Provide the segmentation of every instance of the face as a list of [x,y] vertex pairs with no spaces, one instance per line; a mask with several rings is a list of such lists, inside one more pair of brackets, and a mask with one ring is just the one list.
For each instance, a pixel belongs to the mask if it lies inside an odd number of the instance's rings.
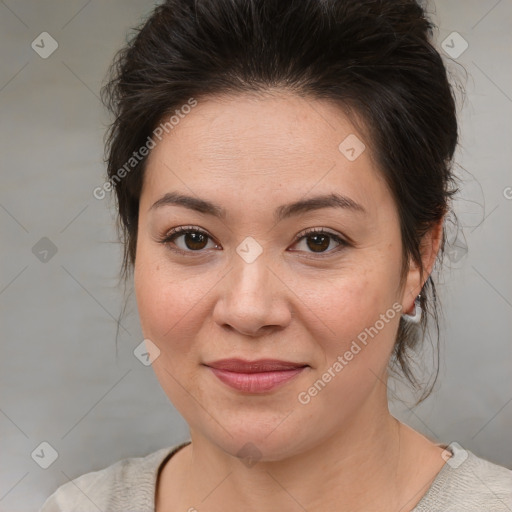
[[[310,449],[347,425],[375,398],[374,389],[384,379],[400,318],[400,305],[407,311],[413,303],[418,275],[411,269],[403,289],[399,289],[402,250],[397,209],[381,175],[372,162],[371,142],[356,130],[339,107],[325,101],[305,99],[283,93],[259,97],[245,95],[212,98],[201,101],[166,134],[149,155],[140,202],[135,272],[135,289],[143,335],[161,351],[152,366],[163,389],[193,432],[234,456],[247,442],[256,445],[263,460],[277,460]],[[308,365],[285,382],[266,391],[236,390],[218,378],[206,363],[231,358],[248,360],[273,359]],[[196,209],[170,200],[157,202],[167,194],[178,194],[215,205]],[[311,199],[335,194],[342,198],[328,205]],[[367,147],[354,146],[354,135]],[[350,135],[349,147],[339,145]],[[288,207],[294,203],[307,201],[302,206]]]

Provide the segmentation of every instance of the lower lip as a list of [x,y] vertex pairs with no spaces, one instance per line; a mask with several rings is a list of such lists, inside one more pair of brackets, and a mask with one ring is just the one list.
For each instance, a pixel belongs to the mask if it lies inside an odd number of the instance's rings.
[[274,371],[255,373],[240,373],[208,367],[220,381],[239,391],[250,393],[260,393],[272,390],[289,381],[302,372],[307,367],[295,368],[290,370]]

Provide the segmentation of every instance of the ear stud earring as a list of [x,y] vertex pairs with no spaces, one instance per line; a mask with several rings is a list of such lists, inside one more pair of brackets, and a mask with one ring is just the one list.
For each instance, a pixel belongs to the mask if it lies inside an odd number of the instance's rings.
[[420,301],[421,294],[419,294],[415,300],[414,305],[414,310],[413,314],[401,314],[405,321],[415,324],[421,323],[420,322],[422,314],[422,310],[421,306]]

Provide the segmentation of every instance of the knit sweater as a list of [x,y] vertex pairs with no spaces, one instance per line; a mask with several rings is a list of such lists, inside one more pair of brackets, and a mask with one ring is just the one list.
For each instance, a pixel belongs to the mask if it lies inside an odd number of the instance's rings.
[[[179,450],[191,442],[187,442],[168,448],[163,448],[143,457],[125,458],[103,469],[84,474],[61,486],[46,500],[39,512],[90,512],[100,510],[104,512],[154,512],[156,483],[160,467]],[[452,443],[445,448],[454,454],[444,465],[423,497],[413,510],[415,512],[503,512],[512,510],[512,470],[492,463],[465,450],[456,443]]]

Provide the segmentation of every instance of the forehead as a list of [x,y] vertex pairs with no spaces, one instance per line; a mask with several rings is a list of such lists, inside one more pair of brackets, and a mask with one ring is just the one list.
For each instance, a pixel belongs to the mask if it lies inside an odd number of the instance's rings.
[[[201,101],[162,137],[148,157],[141,201],[157,200],[162,193],[177,189],[202,196],[213,192],[219,197],[233,193],[236,200],[241,199],[235,192],[254,193],[262,201],[276,197],[276,193],[281,197],[303,196],[313,189],[315,193],[341,192],[362,203],[373,202],[386,193],[384,180],[373,163],[371,143],[350,121],[341,107],[330,102],[283,93],[263,95],[247,94],[232,96],[212,97]],[[345,140],[355,148],[357,158],[347,159]]]

